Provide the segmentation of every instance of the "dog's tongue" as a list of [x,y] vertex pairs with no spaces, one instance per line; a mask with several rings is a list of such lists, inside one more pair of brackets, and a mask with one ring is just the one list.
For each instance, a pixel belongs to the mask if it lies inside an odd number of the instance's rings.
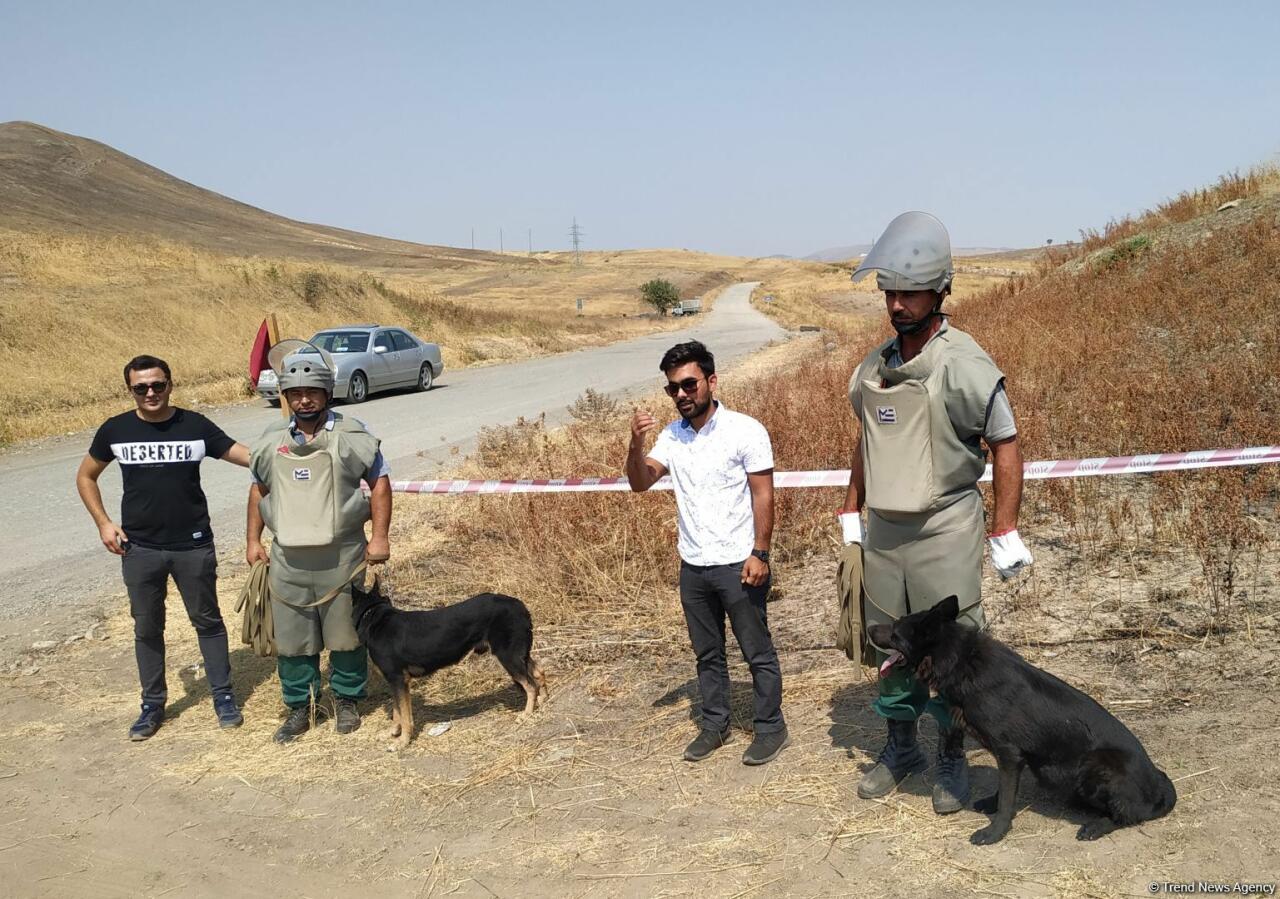
[[898,650],[893,650],[881,665],[879,669],[879,673],[881,677],[887,677],[893,666],[904,657]]

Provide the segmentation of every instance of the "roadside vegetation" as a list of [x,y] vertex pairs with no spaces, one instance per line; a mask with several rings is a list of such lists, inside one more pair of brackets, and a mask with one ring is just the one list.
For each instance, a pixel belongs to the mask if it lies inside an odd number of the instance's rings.
[[678,290],[671,282],[664,279],[654,279],[644,283],[638,288],[644,302],[653,308],[660,316],[664,316],[679,303],[681,298]]
[[[1018,256],[962,260],[963,266],[1001,269],[976,293],[958,276],[954,323],[975,335],[1005,370],[1027,460],[1235,447],[1275,443],[1280,410],[1280,322],[1271,285],[1280,260],[1274,174],[1258,173],[1186,195],[1132,221],[1154,230],[1138,249],[1130,220],[1109,227],[1110,238],[1087,233],[1079,245]],[[609,624],[668,625],[675,570],[674,513],[669,496],[583,495],[483,498],[450,509],[448,531],[456,551],[437,556],[432,577],[460,585],[482,582],[485,572],[506,572],[502,589],[522,589],[552,621],[581,622],[600,613]],[[1090,478],[1029,484],[1024,517],[1031,531],[1060,536],[1092,567],[1187,549],[1200,569],[1199,585],[1150,620],[1202,637],[1249,626],[1248,588],[1275,533],[1280,472],[1271,466],[1174,473],[1141,479]],[[792,327],[808,322],[823,326],[822,338],[776,354],[762,377],[721,376],[723,399],[769,427],[779,470],[846,468],[856,432],[845,399],[849,373],[886,330],[878,293],[849,290],[847,266],[824,266],[767,277],[755,296],[757,307]],[[615,475],[623,469],[629,410],[596,403],[574,425],[552,434],[536,420],[485,433],[468,474],[487,478]],[[832,511],[840,501],[839,490],[780,490],[776,556],[783,566],[801,566],[833,545]],[[1212,210],[1228,199],[1244,199],[1245,218],[1218,223]],[[1168,228],[1187,221],[1186,210],[1210,210],[1184,240]],[[672,417],[670,405],[657,391],[645,401],[660,419]],[[1065,265],[1073,260],[1100,258],[1105,264]]]
[[0,401],[0,444],[85,428],[130,405],[119,388],[122,363],[141,351],[158,355],[174,364],[180,403],[219,404],[252,395],[246,372],[250,345],[265,313],[276,311],[282,336],[308,336],[321,327],[357,322],[386,322],[407,326],[424,339],[440,343],[448,369],[524,358],[597,345],[679,325],[655,318],[634,290],[637,277],[659,277],[690,292],[712,292],[735,279],[729,265],[743,266],[747,260],[673,251],[583,254],[581,266],[564,254],[515,255],[441,261],[426,257],[417,270],[369,271],[338,264],[224,255],[174,242],[140,236],[94,236],[0,230],[0,372],[10,386]]

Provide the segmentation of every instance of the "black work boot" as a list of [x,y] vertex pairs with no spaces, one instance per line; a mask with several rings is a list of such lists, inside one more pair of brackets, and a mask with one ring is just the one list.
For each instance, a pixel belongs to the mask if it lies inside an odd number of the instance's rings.
[[338,698],[336,702],[336,717],[335,732],[341,734],[348,734],[360,728],[361,720],[355,700],[344,698]]
[[[291,742],[299,736],[310,729],[313,710],[313,706],[305,705],[290,709],[288,716],[275,733],[273,737],[274,741],[281,744]],[[326,717],[323,711],[319,706],[314,706],[315,718],[317,722]]]
[[720,731],[710,728],[703,728],[698,735],[684,750],[683,759],[687,761],[700,761],[706,758],[731,739],[730,729],[726,727],[724,731]]
[[963,746],[965,734],[961,728],[952,728],[948,730],[940,730],[937,759],[937,778],[933,787],[932,802],[934,811],[938,814],[949,814],[963,809],[970,799],[970,788],[967,761]]
[[864,799],[878,798],[888,794],[904,779],[911,774],[923,771],[928,767],[927,759],[917,742],[916,722],[887,719],[888,739],[874,766],[864,774],[857,786],[857,795]]

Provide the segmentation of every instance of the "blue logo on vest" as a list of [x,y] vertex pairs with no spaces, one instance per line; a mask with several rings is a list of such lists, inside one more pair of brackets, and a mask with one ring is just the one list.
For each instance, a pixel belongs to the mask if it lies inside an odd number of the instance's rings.
[[896,411],[895,407],[889,406],[876,406],[877,420],[879,424],[896,424]]
[[308,468],[295,468],[293,471],[293,477],[295,481],[303,481],[310,480],[311,474],[311,470]]

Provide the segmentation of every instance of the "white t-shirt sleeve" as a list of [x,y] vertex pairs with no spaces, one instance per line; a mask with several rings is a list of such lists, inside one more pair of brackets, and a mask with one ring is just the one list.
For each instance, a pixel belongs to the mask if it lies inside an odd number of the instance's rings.
[[774,468],[774,463],[771,440],[766,428],[756,420],[750,418],[748,427],[744,428],[744,437],[742,451],[742,456],[745,469],[748,473],[757,473]]
[[653,447],[646,456],[657,462],[669,471],[671,458],[671,450],[674,442],[674,438],[671,432],[671,425],[661,431]]

